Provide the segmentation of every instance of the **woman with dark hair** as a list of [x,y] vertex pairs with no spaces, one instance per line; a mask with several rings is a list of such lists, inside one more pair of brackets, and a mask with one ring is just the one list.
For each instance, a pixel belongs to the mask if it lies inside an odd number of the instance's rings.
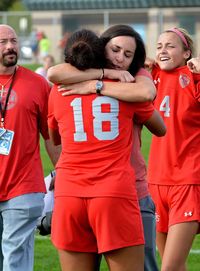
[[[120,101],[116,99],[99,95],[106,82],[95,80],[95,94],[85,95],[74,95],[63,97],[57,90],[59,86],[54,86],[51,92],[49,102],[49,115],[48,120],[50,135],[55,144],[62,144],[62,151],[59,161],[56,166],[55,199],[55,205],[52,224],[52,240],[59,252],[62,271],[83,270],[94,270],[96,257],[96,253],[104,254],[109,270],[126,271],[133,270],[142,271],[144,267],[143,259],[144,255],[144,243],[142,226],[136,192],[134,172],[130,162],[130,156],[133,137],[132,118],[137,118],[138,123],[148,123],[155,119],[155,112],[151,103],[129,103]],[[85,56],[89,57],[89,70],[102,65],[101,60],[95,57],[96,45],[88,34],[96,35],[90,31],[84,30],[84,36],[81,30],[75,33],[76,37],[71,37],[73,42],[66,50],[66,56],[69,51],[69,63],[72,59],[76,68],[76,60],[84,71]],[[83,50],[77,50],[81,44]],[[165,133],[164,127],[161,133]],[[85,82],[82,82],[83,88]]]
[[[105,53],[107,57],[108,63],[112,64],[110,65],[111,69],[116,67],[113,67],[112,59],[110,59],[107,55],[106,47],[108,43],[117,37],[123,37],[125,36],[134,38],[136,45],[136,46],[133,59],[128,69],[128,70],[132,76],[135,76],[138,71],[142,68],[144,68],[144,64],[146,57],[146,52],[143,40],[142,39],[138,32],[137,32],[131,27],[127,25],[114,25],[103,32],[102,36],[101,34],[101,39],[103,43],[105,49]],[[109,64],[106,66],[109,67]]]
[[[106,78],[120,81],[121,84],[110,82],[104,82],[104,86],[101,92],[102,95],[109,96],[126,101],[139,102],[151,101],[155,98],[156,90],[151,78],[150,74],[143,69],[146,55],[144,44],[139,34],[128,25],[116,25],[111,27],[102,34],[100,38],[103,43],[107,63],[104,69],[89,69],[86,71],[81,71],[75,68],[69,63],[64,63],[51,67],[48,71],[48,79],[52,82],[59,84],[68,84],[81,82],[91,80],[90,88],[86,87],[87,91],[83,89],[81,94],[95,93],[95,89],[96,79],[101,79]],[[129,47],[127,51],[121,50],[124,55],[124,57],[118,53],[120,48],[112,42],[118,39],[123,42],[123,46],[128,45]],[[70,95],[74,93],[72,88],[70,91],[63,94],[64,95]],[[133,82],[136,84],[126,84],[129,82]],[[125,60],[125,69],[122,64]],[[74,89],[75,85],[69,86]],[[125,88],[125,92],[120,91]],[[116,57],[118,59],[111,59]],[[109,38],[109,32],[111,35]],[[139,72],[135,78],[137,72]]]
[[[101,39],[105,48],[105,54],[107,61],[107,66],[113,69],[104,68],[103,73],[103,77],[107,78],[116,79],[122,82],[110,82],[104,81],[103,89],[101,90],[101,94],[105,96],[109,96],[124,100],[133,101],[143,101],[153,99],[155,90],[150,74],[143,69],[146,55],[144,44],[139,34],[129,26],[125,25],[116,25],[111,27],[101,35]],[[134,143],[132,151],[131,160],[133,166],[135,170],[137,194],[139,200],[142,217],[145,236],[145,271],[154,271],[158,270],[156,262],[155,252],[156,248],[155,243],[155,214],[154,205],[148,191],[146,177],[146,166],[140,150],[141,125],[136,125],[134,122]],[[68,62],[64,64],[60,64],[51,68],[49,74],[50,80],[54,80],[57,82],[67,83],[70,90],[62,95],[69,95],[77,93],[84,94],[95,93],[95,89],[94,85],[97,80],[85,81],[91,79],[98,79],[102,77],[102,69],[90,69],[83,72],[70,65]],[[161,118],[154,112],[154,121],[146,123],[149,129],[158,136],[164,135],[165,131]],[[71,84],[79,81],[83,82],[80,84]]]

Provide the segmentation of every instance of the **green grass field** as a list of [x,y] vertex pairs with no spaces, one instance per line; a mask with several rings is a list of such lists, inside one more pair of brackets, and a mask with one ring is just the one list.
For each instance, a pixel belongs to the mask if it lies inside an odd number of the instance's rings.
[[[43,237],[37,234],[36,233],[35,240],[35,256],[34,271],[61,271],[58,258],[57,252],[51,243],[50,237]],[[200,271],[200,236],[198,235],[195,240],[192,247],[191,252],[188,258],[188,271]],[[147,163],[148,163],[148,158],[149,148],[151,140],[151,135],[144,127],[142,135],[142,152]],[[49,174],[53,167],[44,149],[43,141],[41,139],[41,153],[45,176]],[[103,259],[101,267],[101,271],[108,271],[105,261]],[[23,65],[33,70],[35,70],[38,66],[36,63],[31,65]],[[157,256],[158,262],[160,266],[160,259],[158,254]]]

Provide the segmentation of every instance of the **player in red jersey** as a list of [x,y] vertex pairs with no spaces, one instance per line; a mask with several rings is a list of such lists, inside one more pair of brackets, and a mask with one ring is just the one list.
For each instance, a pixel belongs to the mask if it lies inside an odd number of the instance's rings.
[[47,121],[47,102],[50,90],[48,83],[38,75],[24,67],[17,65],[19,54],[19,43],[15,30],[8,25],[4,25],[0,24],[0,121],[0,222],[0,270],[20,271],[24,270],[29,271],[33,271],[34,249],[34,234],[38,218],[41,216],[44,203],[44,197],[45,189],[42,165],[40,155],[40,133],[44,140],[46,148],[50,155],[52,162],[56,162],[59,151],[54,153],[54,148],[49,140]]
[[[90,222],[98,220],[105,223],[107,215],[110,216],[108,211],[112,209],[113,199],[120,198],[132,199],[136,196],[133,186],[134,176],[130,184],[128,180],[130,175],[130,150],[128,141],[130,140],[130,127],[132,126],[133,108],[135,108],[141,122],[145,115],[148,118],[145,112],[148,107],[142,107],[138,104],[124,103],[108,97],[92,95],[87,96],[71,95],[73,96],[63,98],[59,92],[55,89],[52,93],[49,104],[50,104],[50,127],[56,129],[58,123],[59,131],[65,136],[62,139],[63,153],[64,154],[57,166],[57,177],[56,181],[57,197],[66,195],[75,197],[94,198],[93,202],[88,201],[84,203],[91,207],[92,213],[88,212],[91,217]],[[98,251],[105,254],[107,260],[111,270],[116,270],[111,260],[111,251],[119,246],[126,247],[124,240],[120,241],[119,234],[112,228],[107,236],[106,232],[111,225],[106,221],[107,230],[95,226],[95,235],[98,245]],[[52,235],[54,242],[58,247],[69,250],[81,250],[90,249],[90,252],[97,252],[97,248],[90,238],[85,243],[84,234],[81,244],[79,239],[79,245],[67,244],[67,240],[63,243],[56,237],[59,227],[54,218],[53,223],[54,229]],[[126,249],[123,248],[125,254],[134,257],[127,262],[127,268],[125,266],[121,267],[123,270],[129,270],[130,260],[135,267],[136,261],[134,251],[126,254]],[[102,206],[107,202],[107,210],[102,218],[98,216],[104,208]],[[101,206],[99,213],[95,217],[91,216],[93,211],[97,212],[95,205]],[[127,234],[131,237],[129,229],[131,219],[125,223],[128,227]],[[112,227],[115,226],[117,216],[113,216]],[[60,180],[67,179],[67,185],[63,186]],[[57,102],[59,104],[59,108],[52,105]],[[68,134],[74,133],[74,140]],[[70,129],[64,128],[67,122]],[[122,259],[120,255],[117,256],[118,252],[116,250],[116,257]],[[74,122],[72,130],[69,126]],[[111,197],[114,198],[110,201],[106,200]],[[120,207],[115,206],[120,213]],[[73,201],[74,207],[78,203]],[[58,200],[57,210],[60,205]],[[59,216],[59,211],[54,217]],[[67,107],[68,111],[63,115]],[[56,203],[54,212],[56,214]],[[70,227],[67,231],[71,232]],[[90,121],[91,114],[93,117]],[[71,144],[75,140],[75,144]],[[143,268],[141,264],[139,268]],[[94,227],[94,224],[89,225]],[[61,262],[64,262],[63,257]],[[125,130],[122,128],[126,126]],[[98,200],[95,204],[96,198]],[[120,220],[122,219],[123,212]]]
[[[141,68],[144,64],[145,56],[145,51],[143,43],[139,35],[130,27],[126,25],[115,25],[104,32],[101,36],[101,38],[104,42],[106,56],[111,66],[117,70],[104,69],[104,77],[108,77],[118,79],[122,82],[131,82],[135,80],[135,84],[132,83],[128,84],[109,82],[104,82],[104,87],[102,91],[102,95],[107,95],[121,99],[131,99],[132,101],[144,99],[149,99],[153,96],[148,94],[154,91],[154,89],[152,84],[151,77],[148,72]],[[146,177],[146,168],[145,163],[140,151],[140,140],[141,126],[134,124],[134,142],[131,160],[135,170],[136,176],[136,181],[137,193],[140,205],[145,235],[145,271],[153,271],[157,270],[155,255],[154,226],[154,216],[153,203],[148,193]],[[102,70],[92,69],[85,71],[81,71],[72,66],[68,63],[60,64],[52,68],[49,73],[50,79],[66,83],[71,83],[93,79],[97,79],[102,76]],[[69,90],[68,92],[62,94],[83,94],[94,93],[94,88],[89,81],[82,84],[69,85],[74,90]],[[151,123],[151,129],[158,135],[163,135],[163,125],[159,118],[155,117],[153,125],[149,120],[149,129]],[[136,52],[130,41],[133,37],[136,41],[137,48]]]
[[186,271],[186,260],[192,245],[193,240],[199,229],[200,213],[200,107],[200,95],[199,76],[192,74],[186,65],[187,61],[192,57],[193,45],[191,38],[185,30],[177,28],[173,28],[162,33],[158,39],[156,57],[157,65],[153,67],[152,75],[157,88],[157,94],[154,105],[161,113],[167,128],[167,133],[165,137],[160,138],[153,137],[149,158],[148,177],[150,191],[156,205],[157,221],[157,244],[162,260],[162,271]]

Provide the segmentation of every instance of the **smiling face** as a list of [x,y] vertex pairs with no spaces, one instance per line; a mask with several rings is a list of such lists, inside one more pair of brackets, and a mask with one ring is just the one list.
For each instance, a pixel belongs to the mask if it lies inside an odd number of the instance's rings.
[[176,33],[170,32],[163,32],[159,37],[157,44],[156,57],[156,61],[162,70],[171,70],[175,68],[180,67],[185,65],[187,60],[190,56],[190,50],[184,50],[183,42],[182,42],[180,38]]
[[128,70],[133,60],[136,48],[136,45],[135,38],[128,36],[118,36],[113,38],[106,44],[105,49],[106,57],[112,64],[112,68],[119,70]]

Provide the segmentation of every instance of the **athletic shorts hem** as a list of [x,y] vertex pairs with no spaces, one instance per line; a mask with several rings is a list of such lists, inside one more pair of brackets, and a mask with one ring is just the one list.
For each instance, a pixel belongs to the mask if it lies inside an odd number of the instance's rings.
[[56,244],[52,239],[52,242],[53,244],[57,250],[62,250],[75,252],[88,253],[98,253],[100,254],[109,252],[114,250],[121,249],[126,247],[130,247],[135,246],[144,245],[144,240],[142,239],[141,241],[126,243],[125,243],[121,245],[116,246],[108,248],[99,249],[99,251],[95,250],[78,249],[76,248],[78,247],[69,247]]
[[117,246],[106,248],[99,249],[98,253],[105,253],[115,250],[124,248],[129,247],[135,246],[144,245],[144,243],[145,243],[143,239],[139,240],[141,241],[126,243],[122,244]]
[[77,246],[75,247],[71,246],[67,246],[63,244],[58,244],[56,241],[55,243],[52,237],[51,240],[51,241],[55,248],[59,250],[63,250],[75,252],[79,252],[92,253],[98,253],[97,248],[96,250],[94,249],[89,250],[91,249],[84,250],[86,249],[83,248],[77,248]]
[[57,244],[52,240],[51,239],[52,243],[57,250],[61,250],[75,252],[79,253],[77,252],[86,253],[98,253],[98,251],[93,249],[94,250],[90,250],[80,249],[81,248],[77,249],[77,247],[68,247],[64,245],[61,245]]

